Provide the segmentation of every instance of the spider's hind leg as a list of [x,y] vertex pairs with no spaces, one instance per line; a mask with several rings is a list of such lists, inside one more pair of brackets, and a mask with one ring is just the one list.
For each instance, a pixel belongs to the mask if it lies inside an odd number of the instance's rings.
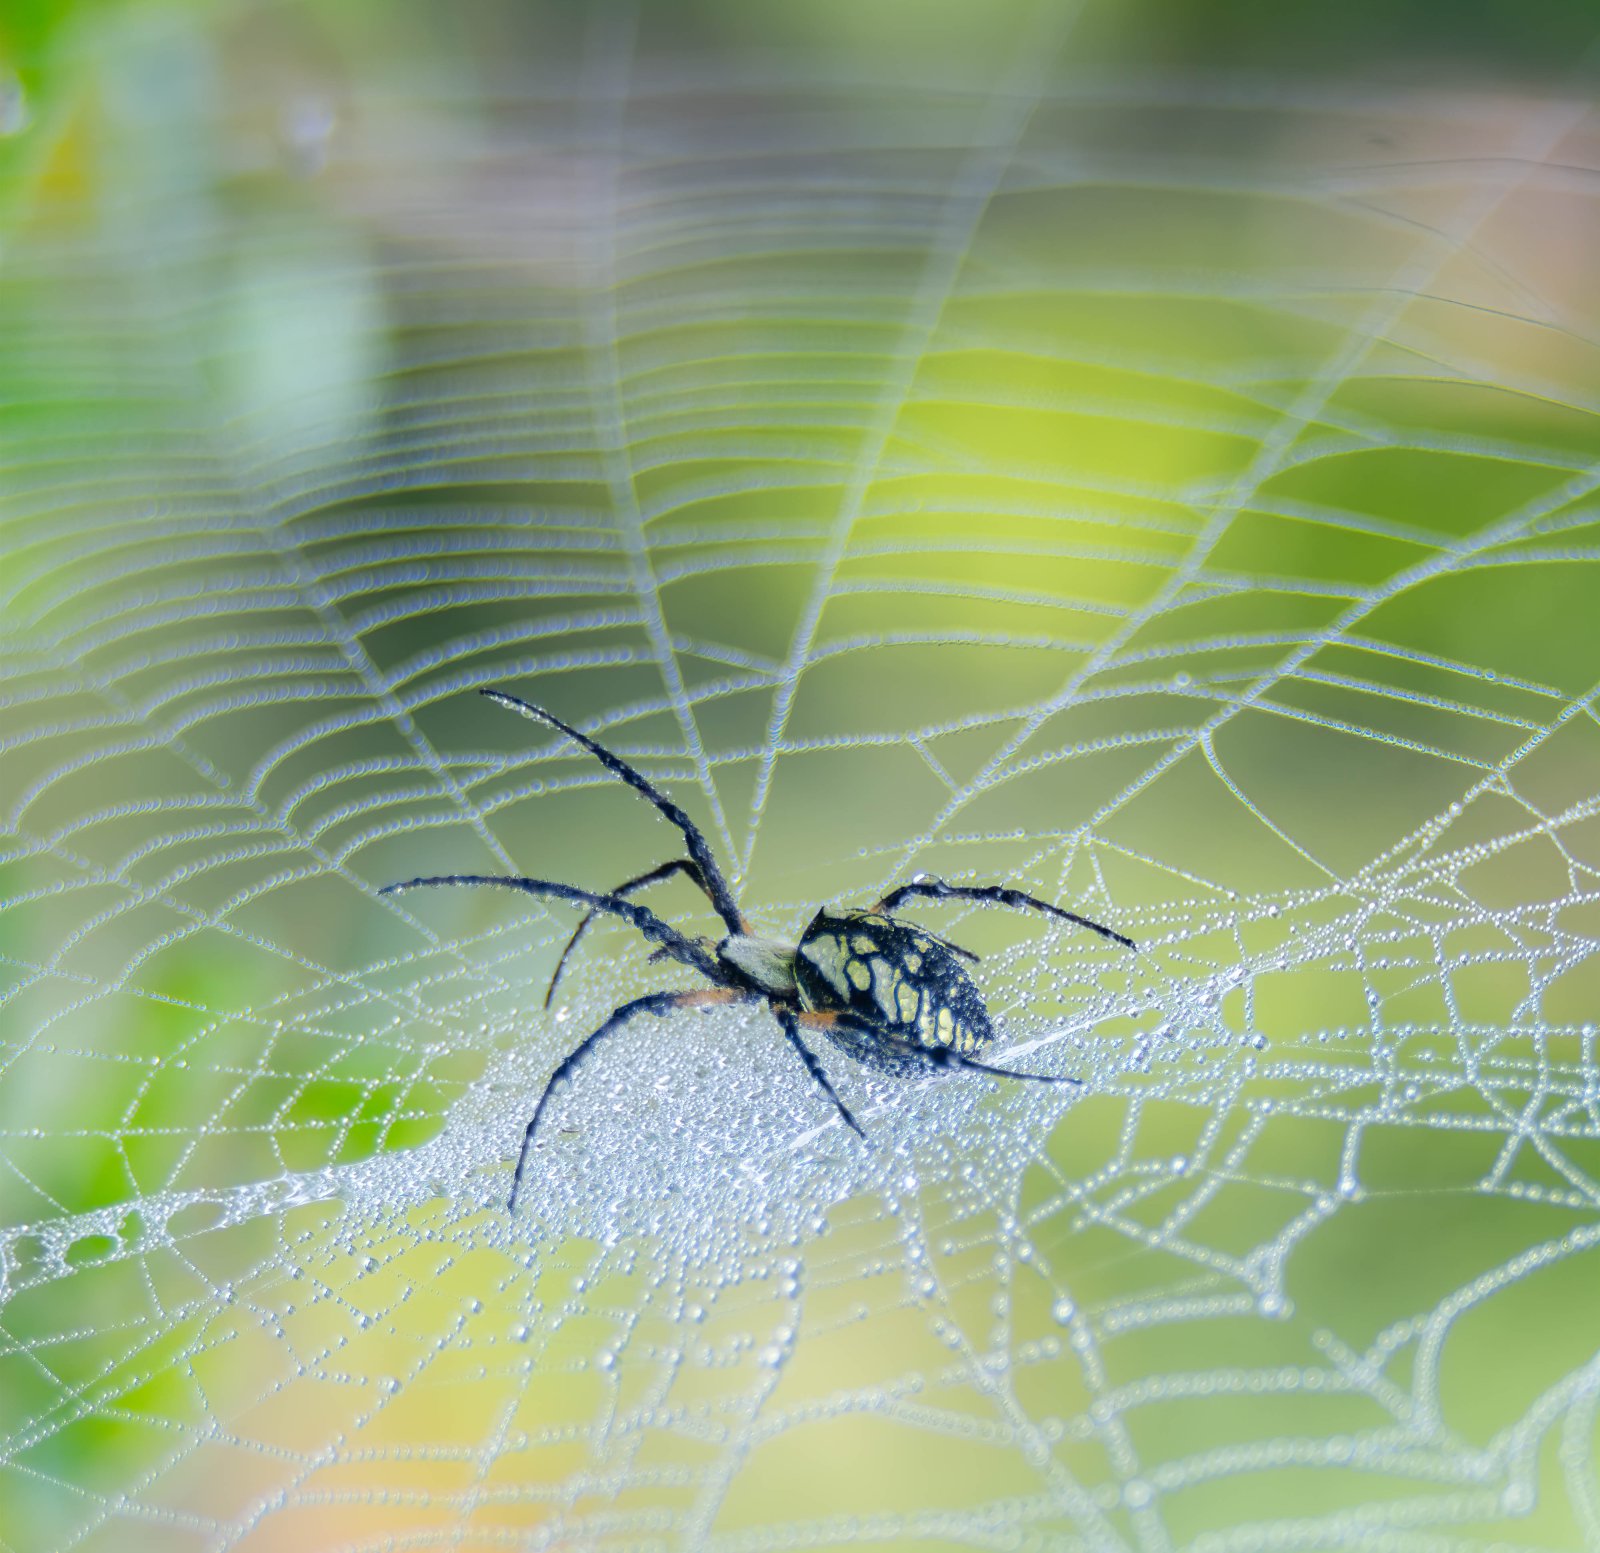
[[941,1070],[960,1069],[984,1073],[991,1076],[1082,1087],[1083,1081],[1063,1075],[1039,1074],[995,1066],[949,1048],[924,1046],[905,1042],[883,1043],[880,1032],[868,1022],[848,1013],[832,1013],[800,1017],[815,1022],[815,1027],[829,1031],[837,1041],[841,1034],[854,1037],[861,1043],[851,1054],[868,1065],[885,1067],[903,1073],[932,1068]]
[[1083,1081],[1069,1076],[1026,1072],[991,1065],[952,1051],[943,1050],[930,1053],[934,1064],[940,1067],[955,1067],[984,1073],[992,1076],[1083,1087]]
[[925,878],[902,885],[891,891],[880,900],[874,910],[891,913],[900,902],[914,897],[994,903],[1021,909],[1030,909],[1089,929],[1130,949],[1138,949],[1134,941],[1104,925],[1008,886],[954,886],[935,878]]

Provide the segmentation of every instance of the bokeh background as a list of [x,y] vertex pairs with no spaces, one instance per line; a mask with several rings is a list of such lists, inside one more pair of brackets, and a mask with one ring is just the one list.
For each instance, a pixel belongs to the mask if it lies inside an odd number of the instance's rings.
[[[76,1548],[1600,1548],[1600,1073],[1596,1073],[1600,638],[1600,152],[1593,3],[1317,5],[899,0],[749,3],[8,3],[0,17],[0,808],[0,1548]],[[760,1017],[722,1013],[628,1032],[561,1102],[527,1214],[502,1206],[530,1099],[565,1049],[623,995],[679,981],[619,932],[599,931],[548,1011],[542,993],[572,916],[491,892],[379,900],[379,885],[423,872],[525,870],[601,888],[671,855],[674,836],[570,749],[471,693],[513,687],[627,752],[697,815],[759,924],[792,936],[821,901],[865,901],[914,870],[1023,883],[1137,937],[1141,954],[979,911],[925,913],[986,955],[980,975],[1013,1056],[1085,1086],[895,1085],[827,1056],[876,1141],[854,1149]],[[708,933],[705,907],[676,883],[651,899]]]

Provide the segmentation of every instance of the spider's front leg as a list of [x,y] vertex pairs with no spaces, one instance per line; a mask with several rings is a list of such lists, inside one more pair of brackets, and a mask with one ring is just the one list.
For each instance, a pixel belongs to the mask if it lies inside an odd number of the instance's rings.
[[540,1096],[526,1130],[508,1204],[508,1211],[514,1212],[539,1122],[554,1089],[604,1037],[618,1029],[638,1014],[648,1013],[660,1018],[677,1009],[749,1001],[751,995],[735,989],[712,988],[649,994],[619,1006],[556,1067]]
[[[697,935],[689,941],[697,945],[709,954],[714,953],[715,945],[712,940],[703,935]],[[647,956],[646,963],[651,964],[658,963],[670,957],[669,952],[662,946],[653,951]]]
[[[606,893],[613,899],[625,899],[639,890],[680,874],[685,875],[709,896],[709,891],[695,863],[688,858],[675,859],[625,881]],[[561,952],[545,995],[544,1006],[550,1008],[557,985],[569,960],[597,913],[592,908],[579,922]],[[648,957],[651,964],[666,957],[666,951],[659,948]]]
[[719,985],[723,982],[721,969],[712,955],[646,908],[614,894],[602,895],[555,881],[516,876],[449,875],[424,877],[387,884],[377,892],[379,896],[389,896],[420,888],[493,886],[515,890],[537,897],[549,897],[570,901],[629,921],[647,940],[664,948],[674,958]]

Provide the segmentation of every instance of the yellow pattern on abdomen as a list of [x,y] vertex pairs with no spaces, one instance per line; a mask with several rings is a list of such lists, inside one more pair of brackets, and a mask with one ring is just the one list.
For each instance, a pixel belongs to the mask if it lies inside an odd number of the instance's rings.
[[803,945],[800,952],[816,969],[826,982],[844,999],[849,998],[850,984],[846,970],[847,952],[843,939],[833,936],[819,936]]

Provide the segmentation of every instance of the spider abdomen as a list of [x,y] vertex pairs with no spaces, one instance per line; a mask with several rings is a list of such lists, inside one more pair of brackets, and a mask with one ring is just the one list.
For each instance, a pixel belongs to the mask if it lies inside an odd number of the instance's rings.
[[980,993],[954,954],[940,942],[912,927],[877,913],[839,913],[825,909],[817,914],[802,936],[793,965],[801,999],[810,1011],[851,1013],[881,1036],[873,1052],[856,1049],[864,1043],[854,1035],[844,1042],[856,1056],[869,1060],[874,1055],[892,1059],[898,1046],[950,1050],[970,1057],[992,1040],[992,1028]]

